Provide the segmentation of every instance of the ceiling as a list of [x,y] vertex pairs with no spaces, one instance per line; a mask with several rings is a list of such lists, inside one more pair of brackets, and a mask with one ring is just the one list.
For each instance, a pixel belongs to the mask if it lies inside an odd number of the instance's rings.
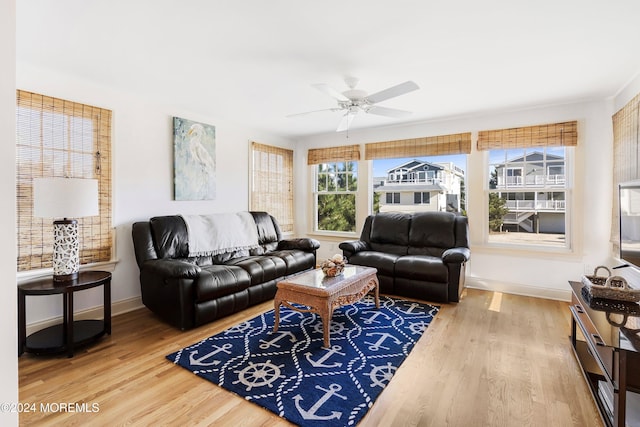
[[347,89],[343,79],[351,75],[361,79],[358,88],[372,93],[412,79],[421,89],[381,103],[382,106],[413,111],[411,118],[396,119],[360,113],[350,128],[382,126],[401,122],[435,120],[463,115],[606,98],[614,95],[640,71],[640,0],[422,0],[418,1],[346,0],[185,0],[181,1],[163,0],[17,0],[17,62],[80,77],[91,82],[135,94],[177,109],[243,124],[256,129],[292,138],[335,131],[341,118],[340,112],[326,112],[287,119],[289,114],[334,107],[336,101],[310,85],[323,82],[341,91]]

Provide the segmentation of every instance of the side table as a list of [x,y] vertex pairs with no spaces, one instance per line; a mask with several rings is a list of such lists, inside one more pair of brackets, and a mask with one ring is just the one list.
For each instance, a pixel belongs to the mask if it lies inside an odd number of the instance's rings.
[[[54,282],[52,276],[29,281],[18,285],[18,357],[26,351],[36,354],[49,354],[66,352],[68,357],[73,357],[75,347],[97,340],[105,334],[111,334],[111,273],[102,271],[81,271],[76,280],[65,282]],[[63,322],[26,336],[26,296],[56,295],[61,293],[63,301]],[[74,321],[74,293],[80,291],[101,286],[103,286],[103,320],[86,320]]]

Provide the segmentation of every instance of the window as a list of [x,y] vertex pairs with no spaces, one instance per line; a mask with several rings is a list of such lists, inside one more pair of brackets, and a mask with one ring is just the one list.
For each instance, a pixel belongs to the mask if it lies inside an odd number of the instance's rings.
[[496,243],[532,246],[570,248],[569,234],[570,226],[570,189],[568,185],[567,173],[573,151],[570,147],[576,144],[577,139],[576,122],[564,123],[498,131],[484,131],[479,133],[478,148],[483,149],[492,148],[488,150],[488,166],[489,180],[487,188],[488,222],[488,243]]
[[372,213],[385,212],[448,211],[465,213],[465,189],[464,182],[466,163],[466,155],[471,151],[471,133],[466,133],[422,137],[409,139],[369,143],[365,145],[365,158],[373,161],[373,176],[371,190],[373,194]]
[[252,149],[251,180],[250,184],[251,190],[250,207],[251,211],[266,211],[276,218],[283,233],[293,233],[294,229],[293,212],[293,151],[287,149],[265,145],[253,142]]
[[430,202],[430,193],[428,192],[415,192],[414,195],[414,204],[429,204]]
[[324,231],[356,232],[356,202],[357,180],[357,162],[349,161],[341,162],[321,163],[316,166],[316,183],[315,187],[316,201],[316,230]]
[[111,260],[112,255],[111,194],[111,111],[99,108],[19,90],[17,94],[16,119],[17,231],[18,235],[17,262],[18,271],[52,268],[53,232],[53,220],[33,217],[33,179],[37,177],[65,177],[97,179],[99,192],[99,217],[78,218],[80,238],[80,263],[84,264]]
[[[403,158],[379,159],[373,160],[373,169],[374,177],[372,181],[373,201],[372,212],[404,212],[435,211],[466,212],[466,207],[464,185],[466,158],[465,154]],[[400,175],[395,171],[404,171]]]
[[396,193],[389,192],[391,193],[386,193],[386,203],[389,204],[400,204],[400,193],[398,192],[394,192]]

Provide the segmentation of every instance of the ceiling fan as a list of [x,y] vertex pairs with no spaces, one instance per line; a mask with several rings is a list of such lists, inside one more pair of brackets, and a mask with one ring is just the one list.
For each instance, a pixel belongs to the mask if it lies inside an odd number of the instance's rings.
[[343,117],[336,131],[338,132],[348,130],[354,117],[361,112],[383,116],[397,118],[407,117],[413,113],[408,111],[379,106],[377,103],[417,90],[419,87],[414,81],[408,81],[388,88],[370,95],[366,92],[356,88],[359,80],[353,77],[346,77],[345,82],[349,89],[343,92],[338,91],[326,84],[312,84],[313,87],[337,100],[338,106],[333,108],[310,111],[288,115],[287,117],[293,117],[306,115],[319,112],[330,111],[334,112],[343,111]]

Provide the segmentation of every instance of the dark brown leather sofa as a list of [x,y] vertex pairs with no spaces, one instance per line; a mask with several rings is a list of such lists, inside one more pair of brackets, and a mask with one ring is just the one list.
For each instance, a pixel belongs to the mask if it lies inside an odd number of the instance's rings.
[[377,268],[380,285],[380,292],[430,301],[445,302],[458,302],[464,287],[466,262],[470,259],[467,217],[447,212],[422,212],[413,214],[403,213],[381,213],[367,217],[359,240],[342,242],[339,246],[350,264],[363,265]]
[[256,223],[259,247],[209,256],[189,257],[187,227],[182,216],[158,216],[147,221],[133,223],[132,234],[136,258],[140,271],[141,294],[144,305],[165,321],[183,330],[198,326],[275,297],[277,282],[290,275],[316,267],[316,251],[320,245],[317,240],[307,238],[283,240],[281,230],[275,218],[264,212],[250,212]]

